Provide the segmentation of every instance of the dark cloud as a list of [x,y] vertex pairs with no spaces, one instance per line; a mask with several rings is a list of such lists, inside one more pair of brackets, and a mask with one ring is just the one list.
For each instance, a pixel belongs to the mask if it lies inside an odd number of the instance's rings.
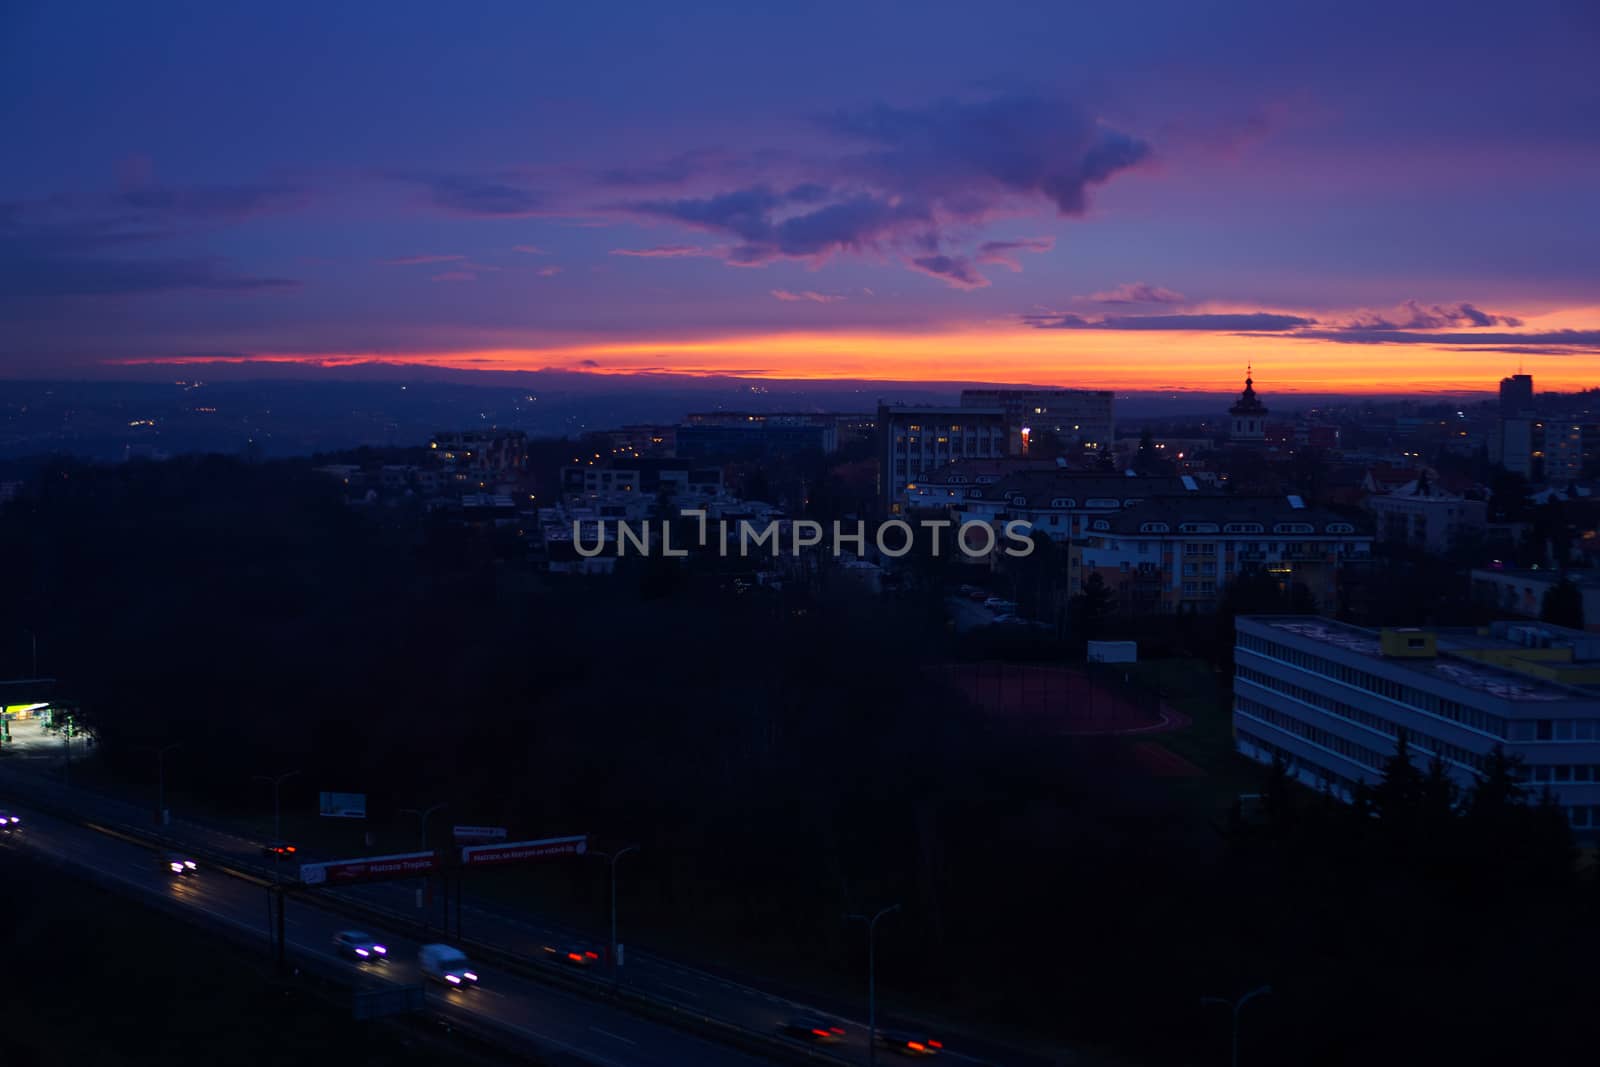
[[1449,328],[1503,326],[1518,327],[1523,321],[1512,316],[1485,312],[1469,303],[1424,306],[1412,299],[1402,304],[1392,317],[1369,312],[1362,313],[1344,324],[1343,328],[1353,331],[1427,330]]
[[457,175],[434,176],[425,180],[431,201],[437,206],[456,213],[472,216],[497,217],[515,217],[536,214],[547,208],[546,195],[518,184],[518,176],[511,173],[485,176]]
[[673,220],[693,227],[733,236],[741,242],[728,253],[728,261],[740,265],[758,265],[782,258],[818,258],[843,250],[857,251],[875,247],[897,236],[908,226],[924,226],[931,220],[925,205],[859,195],[808,210],[812,189],[800,186],[802,200],[795,201],[790,193],[781,194],[764,185],[706,197],[630,203],[624,209],[639,215]]
[[1263,332],[1297,331],[1301,328],[1317,324],[1315,319],[1298,316],[1265,312],[1247,313],[1214,313],[1138,316],[1107,316],[1098,320],[1071,313],[1052,313],[1025,316],[1023,321],[1038,328],[1116,330]]
[[143,213],[182,216],[197,220],[216,219],[235,221],[302,207],[310,200],[305,190],[289,185],[246,185],[181,188],[143,185],[125,189],[112,198],[116,207]]
[[1085,298],[1092,302],[1109,305],[1123,305],[1145,303],[1158,303],[1175,304],[1184,303],[1184,295],[1168,289],[1152,286],[1142,282],[1122,284],[1111,290],[1094,293]]
[[974,289],[986,287],[990,284],[987,278],[975,271],[969,261],[964,258],[940,254],[910,259],[907,264],[913,269],[934,276],[957,288],[966,289]]
[[0,289],[6,297],[60,297],[145,294],[176,290],[222,290],[231,291],[296,289],[300,282],[284,278],[239,276],[228,274],[223,263],[215,259],[167,259],[133,260],[58,257],[27,260],[8,260],[0,270]]
[[983,242],[979,247],[976,258],[979,263],[1004,265],[1015,271],[1021,272],[1022,266],[1016,252],[1041,253],[1052,251],[1056,240],[1052,237]]
[[948,207],[966,214],[983,211],[986,199],[1001,194],[1046,197],[1064,217],[1084,214],[1088,189],[1149,157],[1149,146],[1142,141],[1096,122],[1065,101],[1041,96],[1007,95],[976,102],[946,101],[921,109],[902,109],[882,105],[863,111],[839,113],[822,121],[832,131],[877,145],[877,150],[851,161],[851,169],[885,186],[949,202]]
[[1522,334],[1503,332],[1468,333],[1454,332],[1449,333],[1370,329],[1357,331],[1342,328],[1298,331],[1295,336],[1357,344],[1422,344],[1448,346],[1463,346],[1463,350],[1499,350],[1506,346],[1516,351],[1525,346],[1574,346],[1600,348],[1600,329],[1542,331]]
[[296,287],[301,283],[287,278],[231,275],[224,260],[214,257],[160,257],[126,258],[115,253],[171,237],[174,231],[134,217],[48,219],[37,223],[18,204],[0,208],[0,299],[37,298],[141,294],[177,290],[282,290]]

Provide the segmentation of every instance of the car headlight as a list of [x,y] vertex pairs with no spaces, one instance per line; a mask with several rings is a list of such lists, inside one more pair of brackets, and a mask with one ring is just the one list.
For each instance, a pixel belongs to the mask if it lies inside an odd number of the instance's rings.
[[387,951],[386,947],[379,945],[374,945],[372,949],[373,952],[381,956],[386,955]]
[[357,948],[355,951],[357,955],[364,957],[368,957],[370,953],[367,949],[363,948]]
[[465,971],[462,976],[469,981],[477,982],[478,976],[475,972]]
[[447,974],[445,977],[446,981],[452,984],[459,985],[461,981],[461,979],[455,975]]

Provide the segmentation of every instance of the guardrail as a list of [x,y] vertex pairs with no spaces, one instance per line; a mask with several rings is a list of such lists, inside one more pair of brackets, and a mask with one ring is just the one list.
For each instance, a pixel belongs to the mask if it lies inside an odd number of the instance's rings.
[[[857,1067],[855,1062],[722,1019],[620,983],[575,973],[561,966],[470,938],[454,939],[472,957],[528,979],[621,1007],[629,1012],[728,1046],[781,1062],[828,1067]],[[307,889],[296,882],[276,879],[271,865],[246,863],[202,845],[197,847],[147,826],[134,826],[109,818],[94,818],[50,799],[28,796],[25,805],[89,829],[147,847],[180,851],[206,864],[209,869],[261,887],[278,886],[293,898],[313,907],[373,923],[416,940],[442,936],[437,928],[391,908],[345,898],[337,890]],[[474,1024],[494,1027],[493,1020],[473,1019]]]

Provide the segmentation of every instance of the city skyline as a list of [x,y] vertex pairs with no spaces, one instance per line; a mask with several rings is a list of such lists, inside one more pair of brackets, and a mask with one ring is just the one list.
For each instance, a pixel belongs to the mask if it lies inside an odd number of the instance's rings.
[[897,381],[1005,381],[1101,388],[1237,390],[1248,362],[1275,394],[1486,391],[1520,366],[1550,390],[1594,386],[1600,351],[1600,255],[1594,242],[1597,91],[1583,58],[1596,39],[1594,17],[1553,4],[1521,8],[1513,25],[1432,4],[1365,6],[1284,18],[1267,7],[1201,12],[1176,4],[1131,14],[1001,7],[980,25],[959,5],[925,7],[914,22],[887,11],[561,13],[494,7],[466,17],[402,10],[376,35],[360,12],[191,12],[181,19],[28,7],[8,14],[5,110],[15,162],[0,179],[1,377],[147,377],[198,363],[225,377],[298,366],[310,376],[380,363],[425,368]]

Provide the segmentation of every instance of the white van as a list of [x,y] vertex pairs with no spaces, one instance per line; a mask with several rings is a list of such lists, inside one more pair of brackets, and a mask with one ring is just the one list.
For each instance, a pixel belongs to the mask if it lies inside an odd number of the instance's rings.
[[458,949],[448,945],[435,943],[422,946],[418,955],[419,968],[425,977],[460,988],[477,984],[478,977],[465,954]]

